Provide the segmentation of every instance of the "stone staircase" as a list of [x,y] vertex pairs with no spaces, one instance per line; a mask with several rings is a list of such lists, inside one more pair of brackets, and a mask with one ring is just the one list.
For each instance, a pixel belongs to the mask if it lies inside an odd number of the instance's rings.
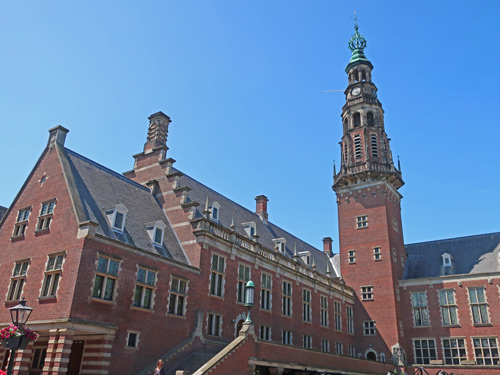
[[195,348],[189,353],[183,356],[183,359],[175,363],[167,364],[167,375],[176,375],[177,370],[184,375],[192,374],[210,360],[229,343],[226,341],[221,341],[207,340],[202,347]]

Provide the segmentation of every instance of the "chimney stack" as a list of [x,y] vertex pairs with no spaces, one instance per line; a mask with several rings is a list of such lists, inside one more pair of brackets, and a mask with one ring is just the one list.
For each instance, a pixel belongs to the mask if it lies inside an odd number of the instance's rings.
[[334,256],[333,255],[332,244],[332,238],[330,237],[327,237],[323,238],[323,252],[325,253],[330,257]]
[[60,125],[56,126],[56,127],[49,129],[49,137],[48,144],[47,146],[51,149],[57,144],[64,146],[66,136],[69,131],[69,130]]
[[144,153],[147,154],[159,149],[169,150],[166,145],[169,124],[171,123],[171,119],[166,115],[160,111],[148,117],[150,122],[147,137],[147,141],[144,146]]
[[264,224],[267,224],[268,219],[267,206],[268,198],[264,195],[260,195],[255,198],[256,202],[256,212],[259,216],[261,220]]

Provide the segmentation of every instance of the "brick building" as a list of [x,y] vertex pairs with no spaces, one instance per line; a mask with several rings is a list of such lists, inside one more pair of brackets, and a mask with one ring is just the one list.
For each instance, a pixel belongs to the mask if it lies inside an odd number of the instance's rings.
[[[134,156],[134,169],[121,175],[65,147],[68,130],[61,126],[50,129],[46,148],[0,222],[0,285],[5,291],[5,308],[0,313],[0,322],[9,323],[8,310],[24,296],[34,310],[28,325],[42,335],[38,341],[17,353],[15,369],[19,374],[150,374],[157,358],[164,358],[169,374],[179,371],[220,374],[387,374],[390,370],[414,372],[413,365],[460,374],[498,374],[498,329],[500,325],[499,264],[500,233],[404,246],[400,210],[402,174],[393,161],[384,124],[383,112],[371,74],[373,66],[364,54],[366,42],[356,28],[349,45],[353,55],[347,67],[346,103],[342,110],[343,137],[341,141],[342,165],[333,182],[339,213],[339,253],[334,255],[332,238],[323,238],[324,248],[318,250],[272,222],[267,210],[268,197],[257,195],[255,210],[248,210],[175,168],[175,160],[167,156],[167,137],[171,119],[160,111],[150,116],[144,151]],[[248,280],[255,282],[255,305],[251,310],[252,324],[245,324],[244,287]],[[5,367],[8,352],[3,350],[0,359]]]

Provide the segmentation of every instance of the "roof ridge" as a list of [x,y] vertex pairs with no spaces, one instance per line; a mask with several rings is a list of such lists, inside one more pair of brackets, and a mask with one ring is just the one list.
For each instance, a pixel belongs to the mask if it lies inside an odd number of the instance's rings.
[[457,240],[468,238],[480,237],[485,236],[496,235],[500,235],[500,232],[492,232],[490,233],[479,234],[473,235],[465,236],[449,238],[438,240],[434,240],[418,242],[404,245],[405,247],[410,246],[416,245],[425,244],[448,241]]
[[122,174],[117,172],[94,161],[80,154],[65,147],[64,146],[64,150],[65,150],[72,155],[77,157],[108,173],[113,175],[118,178],[135,186],[149,192],[151,190],[150,189],[126,177]]

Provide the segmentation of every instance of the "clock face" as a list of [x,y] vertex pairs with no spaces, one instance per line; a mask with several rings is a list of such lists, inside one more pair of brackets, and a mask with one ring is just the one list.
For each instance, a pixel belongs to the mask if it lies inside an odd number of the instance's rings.
[[355,87],[357,88],[352,89],[351,94],[355,96],[360,94],[361,90],[359,87]]

